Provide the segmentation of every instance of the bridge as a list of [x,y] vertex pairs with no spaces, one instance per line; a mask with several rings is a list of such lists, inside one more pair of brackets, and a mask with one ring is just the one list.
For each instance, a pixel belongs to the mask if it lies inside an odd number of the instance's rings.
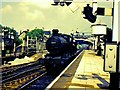
[[79,39],[75,38],[75,41],[80,44],[88,44],[93,45],[94,43],[94,42],[93,38],[84,39],[82,38]]

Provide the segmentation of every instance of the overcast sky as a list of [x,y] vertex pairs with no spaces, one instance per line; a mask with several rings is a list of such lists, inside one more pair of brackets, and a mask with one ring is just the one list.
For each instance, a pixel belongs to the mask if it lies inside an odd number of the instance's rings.
[[[84,15],[82,13],[83,7],[86,6],[87,3],[90,3],[88,2],[84,3],[82,2],[78,2],[72,3],[70,7],[64,6],[65,7],[57,6],[52,6],[51,3],[53,2],[48,2],[51,0],[34,0],[34,2],[24,2],[21,0],[16,0],[16,2],[12,0],[3,0],[0,5],[1,5],[0,10],[1,14],[1,18],[0,22],[1,24],[6,26],[13,27],[19,32],[20,30],[24,30],[29,29],[31,30],[35,28],[36,27],[40,28],[44,27],[46,31],[47,30],[52,30],[53,28],[57,28],[63,33],[70,33],[73,31],[71,30],[82,32],[91,32],[91,27],[90,29],[91,23],[83,18]],[[112,16],[98,16],[97,21],[94,23],[103,23],[107,25],[108,27],[112,27]],[[98,7],[112,8],[112,2],[108,3],[103,2],[99,2],[98,5]],[[74,10],[77,8],[78,8],[76,11]],[[74,13],[71,11],[75,11]],[[36,1],[38,2],[35,2]]]

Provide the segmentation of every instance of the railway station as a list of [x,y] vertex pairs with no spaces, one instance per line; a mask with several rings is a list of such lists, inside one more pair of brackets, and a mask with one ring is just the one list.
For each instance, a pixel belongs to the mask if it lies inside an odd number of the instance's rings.
[[120,15],[119,17],[120,9],[120,0],[45,0],[47,1],[39,0],[2,0],[0,3],[0,12],[1,16],[0,21],[0,89],[3,90],[57,90],[61,89],[70,90],[120,90],[120,29]]

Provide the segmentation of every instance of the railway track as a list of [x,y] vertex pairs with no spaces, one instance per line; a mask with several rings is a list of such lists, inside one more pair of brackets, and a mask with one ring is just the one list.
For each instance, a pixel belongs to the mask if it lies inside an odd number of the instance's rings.
[[[40,60],[30,63],[19,65],[14,66],[6,67],[8,69],[2,69],[4,70],[0,69],[2,70],[0,73],[0,75],[5,76],[9,74],[12,74],[14,72],[25,69],[29,67],[32,67],[38,65],[43,65],[43,60]],[[4,66],[3,68],[5,68]]]
[[6,70],[2,71],[0,74],[1,76],[2,74],[2,78],[3,80],[5,76],[6,79],[9,74],[9,76],[12,75],[14,73],[27,69],[33,67],[37,65],[41,65],[40,64],[39,62],[34,62],[36,63],[31,63],[24,66],[24,64],[22,67],[22,65],[18,67],[13,68]]
[[4,73],[5,72],[9,72],[13,70],[15,71],[15,70],[26,67],[32,65],[33,65],[39,62],[40,61],[34,61],[36,62],[27,63],[20,65],[15,65],[5,66],[1,66],[1,72]]
[[31,80],[31,79],[36,77],[45,72],[45,67],[41,64],[38,62],[37,63],[26,65],[28,66],[22,66],[18,68],[15,68],[15,71],[14,69],[10,69],[6,71],[5,70],[2,74],[2,81],[0,81],[1,84],[2,82],[2,90],[12,90],[19,87],[21,85],[22,85],[29,80]]
[[44,69],[37,70],[39,69],[35,69],[38,71],[35,72],[31,71],[29,72],[33,72],[31,74],[27,72],[26,71],[27,75],[26,74],[22,74],[17,76],[11,76],[15,79],[13,81],[11,77],[10,76],[10,80],[8,77],[7,82],[3,83],[2,88],[2,90],[35,90],[33,89],[43,90],[54,80],[56,76],[54,76],[48,75],[45,69],[43,70]]
[[31,80],[40,76],[44,73],[46,72],[38,72],[40,71],[37,72],[30,75],[25,76],[21,78],[14,80],[11,81],[3,84],[2,86],[2,90],[17,90],[15,89],[19,90],[17,89],[26,83],[26,82],[30,82]]
[[38,90],[44,90],[45,88],[45,86],[46,88],[48,84],[52,82],[55,77],[56,76],[51,76],[47,75],[47,72],[44,72],[44,73],[33,79],[26,83],[17,89],[20,90],[31,90],[38,89],[36,90],[40,89]]
[[2,89],[3,90],[37,90],[35,89],[39,90],[43,90],[47,88],[46,87],[58,76],[56,75],[48,75],[44,66],[43,65],[43,61],[40,62],[39,60],[37,63],[30,64],[28,65],[15,68],[15,70],[13,69],[5,70],[2,75],[4,75],[3,77],[2,84],[3,82]]
[[[59,74],[61,75],[51,75],[45,74],[35,78],[35,79],[32,80],[18,88],[18,90],[44,90],[47,89],[45,90],[49,89],[49,85],[54,84],[52,83],[56,81],[56,79],[60,78],[60,77],[71,65],[75,60],[74,60]],[[78,56],[77,57],[78,59]]]
[[39,65],[37,66],[35,66],[31,68],[25,68],[25,69],[14,72],[11,74],[7,74],[9,75],[2,76],[2,83],[4,83],[13,79],[19,78],[27,74],[30,74],[36,72],[38,70],[42,70],[46,67]]
[[[48,52],[43,51],[45,52],[40,53],[39,57],[35,55],[31,56],[33,58],[37,60],[37,61],[32,62],[28,63],[21,64],[17,65],[11,65],[3,66],[5,65],[0,66],[0,72],[6,72],[8,71],[17,69],[27,67],[25,66],[32,65],[38,63],[40,58],[42,59],[41,54],[46,54]],[[0,74],[1,74],[2,73],[0,73]]]

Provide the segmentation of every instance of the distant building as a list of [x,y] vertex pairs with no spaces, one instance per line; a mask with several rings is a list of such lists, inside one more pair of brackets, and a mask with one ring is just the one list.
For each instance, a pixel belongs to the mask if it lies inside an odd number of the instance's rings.
[[8,30],[2,29],[0,33],[0,34],[2,38],[2,56],[10,56],[11,53],[14,53],[14,37],[13,33],[12,33],[7,29]]
[[27,37],[27,46],[28,52],[36,52],[37,44],[37,36],[36,38],[32,38],[28,36]]
[[77,32],[76,30],[76,34],[75,32],[74,37],[80,39],[81,38],[82,39],[86,39],[91,37],[91,32]]

